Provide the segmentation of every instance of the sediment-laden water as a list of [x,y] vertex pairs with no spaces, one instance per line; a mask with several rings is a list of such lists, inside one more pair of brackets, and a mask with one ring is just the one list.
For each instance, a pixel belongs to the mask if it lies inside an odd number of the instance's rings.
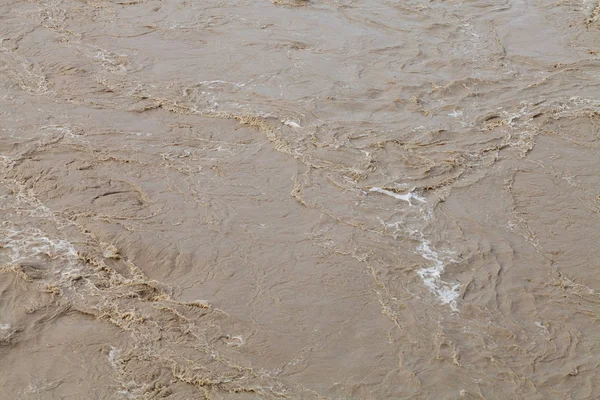
[[0,9],[0,399],[600,399],[600,4],[593,0],[405,0],[237,0],[150,0],[132,1],[56,0],[48,1],[2,1]]

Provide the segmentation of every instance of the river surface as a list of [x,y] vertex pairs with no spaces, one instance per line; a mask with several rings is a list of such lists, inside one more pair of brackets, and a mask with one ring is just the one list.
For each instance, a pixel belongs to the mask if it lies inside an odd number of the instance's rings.
[[540,399],[600,399],[600,3],[596,0],[46,0],[0,1],[0,399]]

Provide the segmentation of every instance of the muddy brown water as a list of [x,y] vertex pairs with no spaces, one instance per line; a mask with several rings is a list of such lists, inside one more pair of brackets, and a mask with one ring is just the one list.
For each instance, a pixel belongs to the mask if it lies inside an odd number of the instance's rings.
[[108,1],[84,0],[2,1],[0,12],[0,399],[600,399],[600,4],[594,0],[368,0]]

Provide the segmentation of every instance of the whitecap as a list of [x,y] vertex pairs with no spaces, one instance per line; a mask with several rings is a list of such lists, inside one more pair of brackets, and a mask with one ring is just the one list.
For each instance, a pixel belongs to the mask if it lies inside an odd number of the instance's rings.
[[426,203],[426,199],[412,192],[405,194],[400,194],[384,189],[377,187],[373,187],[368,191],[375,192],[387,195],[395,198],[401,200],[405,201],[412,205],[411,200],[414,199],[422,203]]

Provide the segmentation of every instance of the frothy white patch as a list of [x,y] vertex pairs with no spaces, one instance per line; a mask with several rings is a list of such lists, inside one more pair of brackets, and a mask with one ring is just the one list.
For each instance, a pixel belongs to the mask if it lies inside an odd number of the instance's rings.
[[395,198],[401,200],[405,201],[412,205],[411,199],[417,200],[422,203],[426,203],[426,199],[412,192],[405,194],[400,194],[384,189],[377,187],[373,187],[368,191],[375,192],[387,195]]
[[12,326],[9,324],[0,324],[0,331],[5,331],[10,330]]
[[297,123],[293,121],[287,120],[282,120],[281,122],[285,125],[294,128],[301,128],[301,126]]
[[535,325],[547,333],[549,333],[549,332],[546,326],[544,326],[541,322],[537,321],[536,320]]
[[111,365],[116,366],[120,354],[120,350],[112,346],[109,348],[111,348],[108,355],[108,359],[111,364]]
[[30,228],[22,231],[14,230],[9,230],[4,238],[0,238],[0,246],[11,250],[10,258],[12,263],[16,264],[24,260],[31,259],[36,259],[40,257],[52,260],[60,260],[61,268],[55,272],[61,281],[69,281],[77,278],[81,276],[81,266],[79,263],[77,251],[71,243],[65,240],[53,238],[48,238],[40,229]]
[[236,336],[231,336],[227,344],[234,347],[240,347],[244,345],[245,343],[245,341],[243,337],[238,335]]
[[[453,311],[458,311],[456,299],[459,297],[459,291],[460,285],[447,283],[441,278],[446,266],[443,260],[443,256],[433,249],[430,241],[424,238],[423,232],[418,229],[411,229],[407,228],[402,220],[391,223],[385,221],[378,217],[381,224],[393,232],[403,231],[409,234],[411,238],[420,241],[420,243],[416,250],[424,259],[431,261],[433,265],[419,269],[417,272],[425,284],[439,299],[441,303],[449,305]],[[412,200],[416,200],[423,204],[426,203],[426,199],[411,192],[404,194],[399,194],[392,191],[373,186],[369,191],[384,194],[407,202],[413,207]],[[418,207],[418,211],[422,219],[425,223],[433,218],[433,212],[431,207],[424,206]],[[395,185],[399,187],[406,187],[406,185]]]
[[34,257],[40,255],[45,255],[52,259],[62,257],[73,260],[77,259],[77,252],[71,243],[65,240],[59,239],[51,239],[47,237],[38,229],[33,228],[24,231],[10,230],[6,236],[0,240],[0,244],[4,247],[12,250],[12,262],[15,263],[25,258]]
[[100,62],[104,66],[113,71],[125,72],[128,70],[124,64],[128,55],[126,54],[113,53],[104,49],[98,48],[94,52],[88,51],[88,56]]
[[456,301],[459,295],[460,284],[450,284],[442,280],[441,277],[445,269],[445,263],[443,262],[439,253],[431,248],[431,243],[427,240],[423,239],[417,250],[423,258],[433,262],[432,266],[420,269],[417,272],[422,279],[424,283],[432,292],[436,294],[442,303],[450,305],[453,311],[458,311]]
[[[51,134],[51,132],[56,132],[64,134],[72,138],[79,136],[74,134],[72,129],[70,126],[52,125],[45,125],[40,127],[40,131],[41,130],[43,135],[46,136]],[[44,132],[49,131],[48,134]]]
[[[120,381],[123,389],[116,392],[119,395],[125,398],[130,399],[135,399],[139,398],[138,394],[141,386],[131,379],[130,381]],[[110,346],[110,350],[108,354],[108,360],[111,365],[118,373],[123,374],[123,362],[121,359],[121,350],[115,347]]]
[[116,368],[119,364],[121,356],[121,350],[120,350],[113,346],[110,346],[110,350],[108,353],[108,361],[112,366]]
[[238,87],[245,87],[248,83],[252,82],[252,80],[248,81],[249,82],[243,83],[229,82],[221,80],[213,80],[209,81],[202,81],[197,83],[200,85],[209,86],[210,88],[214,88],[213,84],[214,85],[232,85]]
[[389,230],[393,230],[394,232],[401,231],[403,226],[403,221],[398,221],[391,223],[385,222],[382,218],[378,217],[377,218],[379,221],[385,228]]

